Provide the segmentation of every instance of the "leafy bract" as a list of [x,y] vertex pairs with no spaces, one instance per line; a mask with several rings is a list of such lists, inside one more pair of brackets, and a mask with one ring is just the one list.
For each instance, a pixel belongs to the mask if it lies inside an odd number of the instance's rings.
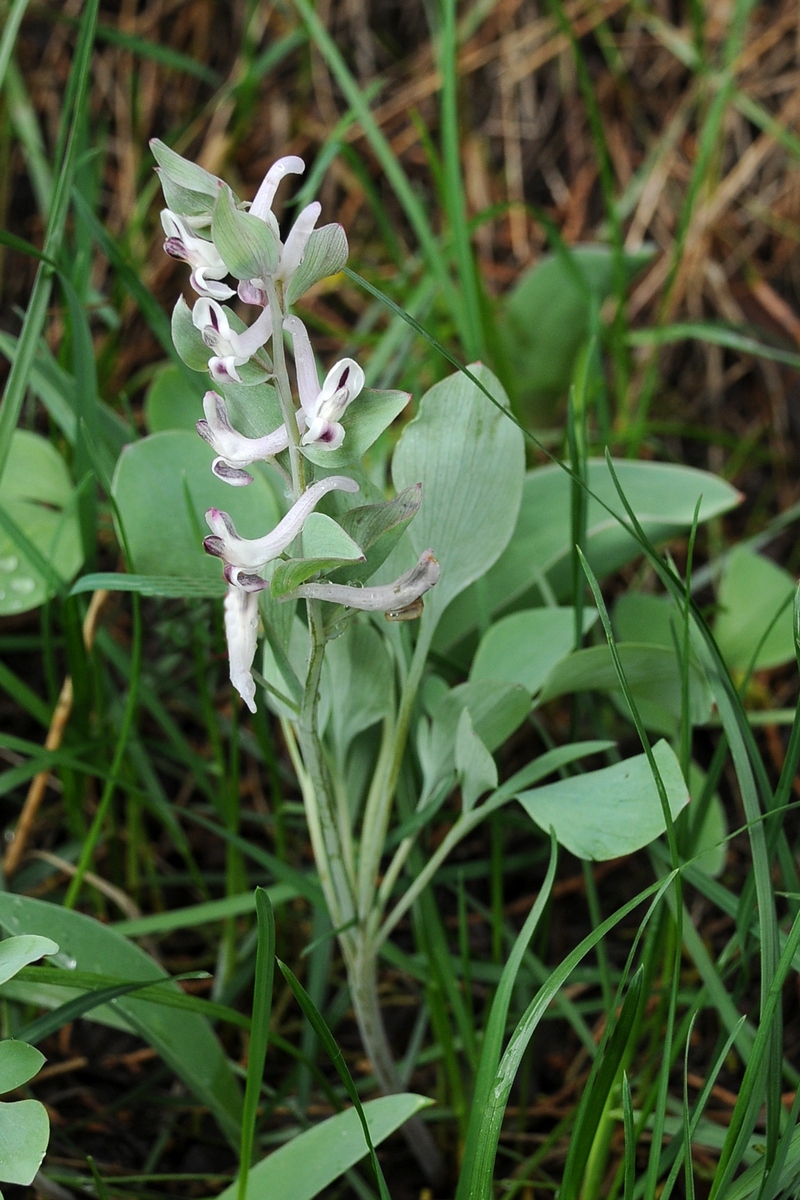
[[[419,514],[409,528],[409,536],[416,555],[430,547],[441,564],[441,579],[426,597],[426,619],[436,622],[448,603],[474,581],[482,577],[496,561],[512,535],[521,499],[524,468],[524,445],[522,431],[468,378],[459,372],[434,386],[422,399],[419,413],[404,430],[393,457],[393,479],[398,490],[422,482],[422,502]],[[498,381],[483,364],[474,364],[469,368],[504,408],[508,401]]]
[[[479,626],[484,613],[498,614],[542,593],[536,582],[544,576],[557,597],[566,599],[571,589],[572,533],[570,521],[572,481],[566,471],[554,465],[533,470],[526,476],[518,519],[509,544],[479,590],[471,589],[455,600],[441,621],[433,646],[446,651]],[[612,464],[620,484],[646,534],[653,542],[662,542],[691,526],[698,501],[702,498],[699,513],[701,523],[728,510],[738,502],[741,496],[730,484],[710,474],[692,468],[659,463],[622,460]],[[587,487],[599,498],[588,497],[585,553],[594,572],[601,579],[640,554],[640,547],[627,528],[627,518],[605,460],[591,459],[587,465]]]
[[[657,787],[646,754],[641,754],[610,766],[520,793],[517,797],[528,814],[543,831],[553,830],[558,841],[579,858],[591,860],[604,860],[628,854],[648,844],[664,832],[665,824]],[[660,741],[653,747],[653,755],[666,791],[673,820],[689,801],[689,794],[677,758],[666,741]]]
[[[0,509],[52,569],[56,577],[66,581],[76,574],[83,560],[78,519],[72,483],[65,463],[55,448],[44,438],[32,432],[17,429],[13,434],[6,467],[0,485]],[[0,527],[0,616],[24,612],[37,607],[54,594],[53,584],[26,553],[26,548],[5,524]]]
[[421,486],[414,485],[399,493],[392,501],[361,506],[349,509],[339,516],[339,523],[363,550],[367,560],[363,565],[357,563],[331,575],[334,581],[351,583],[362,582],[368,579],[381,567],[397,544],[411,521],[418,511],[421,503]]
[[[237,1147],[242,1103],[241,1091],[220,1043],[204,1018],[196,1014],[147,1003],[130,996],[121,996],[113,1004],[130,1028],[152,1046],[200,1101],[208,1106],[233,1146]],[[112,973],[127,981],[168,979],[166,972],[146,953],[114,930],[83,914],[39,900],[0,892],[0,924],[10,934],[54,935],[58,942],[59,960],[79,970],[104,974]],[[167,982],[163,986],[177,989],[177,984]]]
[[[481,640],[475,655],[470,673],[470,679],[495,679],[519,684],[532,694],[538,692],[552,670],[573,649],[575,638],[575,613],[573,608],[532,608],[511,614],[492,624]],[[597,617],[596,610],[586,609],[583,615],[583,632],[588,632]]]
[[198,437],[188,431],[174,430],[151,435],[126,448],[120,457],[111,487],[131,554],[133,571],[144,575],[195,578],[219,582],[220,595],[225,590],[219,562],[205,554],[201,542],[208,531],[204,516],[206,510],[213,507],[229,512],[241,537],[262,537],[280,518],[274,493],[262,474],[256,470],[252,484],[242,488],[231,488],[209,471],[213,451]]
[[725,565],[718,595],[718,610],[714,625],[714,636],[723,657],[730,668],[742,671],[753,665],[757,668],[770,668],[794,660],[793,612],[791,598],[797,584],[790,574],[766,558],[744,547],[738,547],[730,556]]
[[312,232],[306,245],[301,264],[290,279],[285,294],[286,305],[291,305],[317,282],[341,271],[347,262],[348,254],[348,244],[346,235],[342,226],[338,224],[329,224]]
[[393,390],[385,391],[365,389],[349,405],[340,420],[345,432],[344,443],[336,450],[326,450],[316,443],[301,448],[306,458],[317,466],[337,470],[359,464],[367,451],[407,405],[410,398],[408,393]]
[[[368,1150],[358,1112],[352,1108],[327,1119],[320,1124],[297,1135],[251,1169],[247,1181],[246,1200],[310,1200],[366,1155]],[[426,1097],[408,1093],[400,1093],[365,1102],[362,1107],[373,1144],[377,1145],[406,1122],[412,1116],[431,1103]],[[224,1190],[215,1200],[237,1200],[237,1186],[236,1182]]]

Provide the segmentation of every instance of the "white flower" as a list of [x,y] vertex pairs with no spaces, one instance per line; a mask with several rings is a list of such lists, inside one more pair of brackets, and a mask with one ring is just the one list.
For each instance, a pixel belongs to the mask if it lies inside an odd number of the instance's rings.
[[[315,201],[304,208],[297,217],[281,249],[278,267],[274,277],[286,283],[290,279],[301,263],[307,242],[321,213],[321,205]],[[279,230],[272,209],[272,205],[278,185],[287,173],[302,174],[306,168],[303,160],[296,156],[285,156],[274,163],[265,176],[250,207],[250,215],[255,216],[271,226],[279,238]],[[264,281],[254,279],[251,284],[257,287]]]
[[413,619],[422,613],[422,596],[439,581],[440,567],[431,550],[425,550],[414,567],[389,584],[360,587],[324,582],[303,584],[279,599],[284,600],[301,598],[322,600],[365,611],[384,612],[389,620]]
[[229,585],[224,603],[224,622],[229,658],[229,669],[230,681],[252,713],[256,713],[255,696],[255,684],[251,672],[257,644],[258,620],[258,592],[245,590],[239,586]]
[[161,213],[162,226],[166,235],[164,250],[171,256],[187,263],[193,268],[190,277],[191,285],[200,296],[212,297],[216,300],[226,300],[235,294],[232,289],[220,281],[228,275],[228,269],[213,243],[192,233],[186,219],[165,208]]
[[212,446],[218,456],[212,463],[212,472],[226,482],[235,486],[243,486],[253,482],[253,476],[243,469],[252,463],[269,459],[287,448],[289,439],[285,425],[260,438],[249,438],[235,430],[231,424],[226,401],[214,391],[207,391],[203,403],[205,418],[198,421],[196,427],[201,437]]
[[342,476],[330,476],[311,485],[296,502],[275,528],[269,534],[257,539],[246,539],[239,536],[229,515],[213,507],[205,513],[207,523],[213,534],[204,539],[204,548],[208,553],[221,558],[231,567],[241,569],[244,573],[257,572],[286,549],[302,530],[305,521],[325,494],[335,490],[353,493],[359,491],[359,485],[352,479]]
[[272,311],[267,305],[252,325],[241,333],[234,331],[223,308],[213,299],[202,297],[195,304],[192,311],[192,322],[200,332],[205,344],[213,353],[208,362],[208,368],[213,380],[223,383],[231,381],[242,382],[237,368],[249,361],[252,357],[271,337],[273,329]]
[[289,316],[284,322],[284,327],[292,336],[294,349],[298,388],[307,430],[301,439],[302,445],[316,445],[324,449],[334,450],[340,448],[346,432],[339,421],[347,407],[362,391],[365,380],[364,372],[354,360],[347,358],[338,361],[331,369],[320,388],[314,356],[305,326],[296,316]]

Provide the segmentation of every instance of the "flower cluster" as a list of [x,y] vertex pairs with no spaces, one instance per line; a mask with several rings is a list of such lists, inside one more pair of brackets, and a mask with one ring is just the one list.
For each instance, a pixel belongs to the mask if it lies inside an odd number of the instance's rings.
[[[216,388],[206,392],[197,431],[215,452],[211,471],[229,486],[242,487],[254,482],[247,468],[257,462],[274,461],[286,473],[284,452],[289,451],[293,504],[278,525],[260,539],[240,538],[229,514],[214,507],[205,514],[211,533],[203,542],[207,553],[221,558],[228,590],[224,607],[231,681],[251,710],[255,712],[255,686],[252,675],[259,621],[258,594],[271,586],[265,569],[300,540],[306,520],[323,497],[333,491],[356,493],[360,486],[348,476],[330,475],[309,483],[313,463],[342,447],[347,431],[343,418],[352,403],[364,392],[365,373],[351,357],[336,361],[321,384],[308,332],[289,306],[316,282],[341,270],[347,258],[347,240],[340,225],[317,226],[322,207],[314,201],[301,209],[284,241],[272,207],[281,179],[305,171],[303,160],[295,156],[282,157],[269,169],[249,206],[238,201],[225,183],[157,141],[151,143],[168,208],[161,213],[166,253],[190,265],[190,284],[198,296],[190,312],[181,299],[172,320],[176,345],[191,367],[204,366]],[[390,619],[407,619],[421,611],[421,597],[438,579],[439,565],[428,550],[414,568],[392,584],[367,588],[329,582],[306,582],[280,597],[325,600],[352,608],[385,612]],[[232,387],[249,389],[273,383],[281,401],[282,423],[255,438],[237,430],[224,392]],[[233,298],[260,310],[248,325],[224,304]],[[290,338],[293,355],[297,402],[284,367],[284,332]],[[307,468],[296,468],[301,455]]]

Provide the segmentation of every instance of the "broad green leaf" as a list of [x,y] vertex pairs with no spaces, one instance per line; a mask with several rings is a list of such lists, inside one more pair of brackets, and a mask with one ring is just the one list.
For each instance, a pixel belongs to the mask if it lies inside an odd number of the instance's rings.
[[[470,673],[470,680],[493,679],[519,684],[532,694],[538,692],[553,668],[573,650],[575,636],[575,616],[573,608],[538,608],[524,610],[502,618],[492,625],[481,640],[475,655]],[[584,634],[590,629],[598,616],[594,609],[586,609],[583,615]]]
[[[617,647],[627,680],[647,727],[654,727],[659,732],[674,732],[675,723],[680,719],[682,703],[681,670],[674,648],[620,642]],[[619,682],[609,647],[602,645],[577,651],[562,660],[553,668],[542,689],[538,702],[544,703],[560,695],[582,691],[595,690],[619,692]],[[691,721],[695,724],[703,724],[709,720],[712,710],[712,697],[703,672],[696,660],[689,663],[689,693]],[[666,720],[667,730],[662,729]]]
[[[353,1107],[327,1119],[318,1125],[299,1134],[250,1169],[245,1200],[311,1200],[364,1157],[368,1152],[363,1130],[356,1111]],[[407,1093],[401,1093],[365,1102],[363,1108],[373,1144],[377,1145],[403,1125],[408,1119],[431,1103],[426,1097]],[[234,1183],[224,1190],[215,1200],[236,1200],[238,1186]]]
[[455,767],[462,794],[462,805],[464,813],[470,811],[481,796],[497,787],[498,779],[497,768],[493,758],[480,738],[474,731],[469,711],[466,707],[461,713],[456,733],[455,750]]
[[0,1041],[0,1094],[8,1092],[26,1083],[37,1074],[46,1060],[44,1055],[33,1046],[21,1041],[9,1040]]
[[[237,1148],[242,1104],[241,1091],[220,1043],[204,1018],[195,1014],[123,996],[116,1000],[114,1006],[134,1030],[155,1049],[201,1103],[208,1106],[233,1146]],[[11,934],[53,934],[60,948],[59,959],[74,969],[102,974],[112,973],[125,980],[168,978],[167,974],[149,955],[111,928],[85,915],[44,901],[0,892],[0,925]]]
[[15,975],[25,966],[43,957],[58,954],[59,946],[47,936],[35,936],[27,934],[6,939],[0,943],[0,984],[4,983]]
[[[723,657],[730,668],[741,671],[747,670],[757,650],[756,669],[775,667],[794,660],[793,613],[791,598],[797,584],[790,574],[769,560],[741,546],[731,554],[725,565],[718,595],[718,609],[713,628],[715,639]],[[762,638],[782,607],[780,614],[759,648]]]
[[622,593],[615,603],[613,613],[613,623],[617,640],[621,642],[635,642],[674,649],[677,635],[679,644],[681,639],[681,625],[677,619],[677,614],[670,597],[630,591]]
[[[497,614],[522,605],[524,598],[538,598],[537,580],[545,575],[557,598],[570,596],[572,539],[570,520],[572,483],[568,474],[556,465],[531,470],[526,477],[518,519],[510,542],[478,592],[474,588],[456,599],[441,621],[433,647],[446,652],[479,625],[484,613]],[[620,483],[646,534],[653,542],[660,543],[691,527],[697,502],[702,497],[699,516],[701,523],[729,510],[740,501],[740,493],[724,480],[693,468],[643,461],[618,460],[613,464]],[[588,488],[611,509],[610,513],[592,497],[588,498],[586,552],[593,571],[601,579],[642,553],[627,528],[627,518],[605,461],[594,459],[587,463]]]
[[[6,468],[0,486],[0,508],[14,523],[61,579],[67,580],[77,573],[82,563],[80,532],[76,506],[72,504],[73,488],[66,465],[51,443],[37,434],[22,430],[13,432]],[[39,606],[54,593],[48,581],[29,559],[10,531],[0,527],[0,616],[25,612]]]
[[361,506],[349,509],[339,516],[339,523],[363,550],[367,559],[363,565],[355,564],[332,575],[333,581],[353,583],[366,581],[381,567],[397,544],[411,521],[418,511],[421,503],[421,488],[417,484],[404,490],[391,501]]
[[[524,440],[521,430],[489,400],[472,381],[459,372],[436,385],[421,400],[419,413],[404,430],[394,454],[392,471],[398,490],[422,482],[422,506],[408,533],[416,555],[430,547],[441,564],[441,579],[426,597],[426,613],[435,623],[448,603],[494,564],[510,539],[519,510],[524,472]],[[490,371],[480,363],[469,367],[502,406],[508,403],[502,388]]]
[[30,1186],[41,1164],[48,1146],[50,1131],[47,1111],[38,1100],[25,1100],[12,1103],[0,1103],[0,1181]]
[[260,537],[276,525],[279,515],[274,493],[260,471],[254,471],[254,483],[240,488],[230,487],[210,473],[213,451],[196,435],[180,429],[153,434],[123,450],[111,485],[131,553],[133,570],[143,575],[193,578],[217,582],[221,576],[220,562],[204,553],[201,540],[209,532],[203,515],[211,506],[229,512],[241,537]]
[[[505,301],[497,327],[507,353],[517,395],[523,400],[551,402],[566,393],[573,378],[577,354],[589,335],[592,306],[598,307],[614,288],[614,265],[612,248],[602,245],[580,245],[558,254],[546,255],[519,280]],[[644,247],[639,252],[625,254],[626,278],[630,278],[652,258],[653,248]]]
[[[591,860],[604,860],[628,854],[650,843],[665,831],[664,817],[657,788],[646,755],[641,754],[608,767],[520,793],[517,798],[535,823],[545,832],[552,829],[559,842],[579,858]],[[662,740],[653,747],[653,754],[666,790],[673,820],[689,801],[689,794],[676,757],[667,742]]]
[[317,282],[340,272],[347,262],[348,254],[348,244],[345,232],[340,224],[329,224],[312,232],[306,246],[301,264],[290,280],[285,293],[285,303],[291,306]]
[[302,537],[304,555],[310,558],[332,558],[353,561],[362,560],[364,556],[361,548],[345,530],[329,516],[319,512],[312,512],[304,523]]
[[344,443],[337,449],[327,451],[317,445],[303,446],[302,451],[307,459],[318,466],[335,470],[359,464],[367,451],[407,405],[410,398],[409,394],[401,391],[382,391],[365,389],[350,404],[340,420],[345,432]]
[[212,219],[212,235],[215,246],[232,275],[239,280],[262,279],[274,274],[278,265],[280,249],[278,237],[270,224],[237,208],[231,189],[224,185],[219,189]]
[[154,433],[177,429],[194,431],[197,421],[203,416],[202,405],[202,381],[198,380],[194,391],[188,384],[186,374],[175,363],[164,363],[156,372],[146,394],[144,404],[145,421],[149,432]]
[[357,619],[348,624],[343,634],[328,644],[326,651],[326,672],[323,678],[323,696],[330,715],[328,726],[333,737],[339,763],[344,764],[349,746],[357,734],[380,721],[392,709],[394,672],[384,640],[369,620]]

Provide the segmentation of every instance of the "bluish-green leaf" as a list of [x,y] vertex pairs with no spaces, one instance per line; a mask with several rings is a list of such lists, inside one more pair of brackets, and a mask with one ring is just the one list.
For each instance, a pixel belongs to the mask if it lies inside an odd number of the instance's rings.
[[254,471],[254,482],[246,487],[232,488],[211,473],[212,450],[195,434],[180,429],[154,434],[124,449],[112,482],[113,493],[131,552],[134,571],[143,575],[194,578],[216,582],[221,578],[221,563],[205,554],[201,543],[208,530],[204,516],[206,510],[213,507],[229,512],[241,537],[255,538],[269,532],[280,518],[273,491],[260,471]]
[[725,565],[718,595],[718,610],[714,623],[714,636],[721,653],[729,667],[741,671],[749,669],[754,656],[756,669],[775,667],[794,660],[793,612],[791,598],[797,584],[789,573],[766,558],[744,547],[739,547],[730,556]]
[[175,363],[164,363],[156,372],[146,394],[144,404],[145,420],[149,433],[178,429],[194,431],[197,421],[203,416],[202,403],[203,385],[200,379],[194,389],[187,385],[187,375]]
[[[664,832],[665,824],[657,787],[646,756],[642,754],[604,768],[520,793],[517,798],[530,816],[543,831],[553,830],[559,842],[579,858],[591,860],[604,860],[628,854],[650,843]],[[666,741],[660,741],[653,748],[654,757],[665,787],[673,820],[690,800],[677,758]]]
[[[572,534],[570,520],[572,483],[568,474],[556,465],[535,469],[526,476],[519,515],[511,540],[479,591],[473,588],[456,599],[440,623],[434,645],[437,650],[448,650],[479,625],[484,614],[498,614],[520,604],[524,597],[538,598],[537,580],[544,576],[557,597],[563,599],[571,594]],[[699,516],[701,523],[729,510],[740,501],[740,494],[729,483],[711,474],[688,467],[644,461],[614,461],[617,478],[649,539],[660,543],[691,527],[697,502],[702,497]],[[586,554],[594,573],[601,579],[642,553],[627,528],[627,518],[605,461],[594,459],[587,463],[587,482],[590,489],[612,512],[590,497],[587,506]]]
[[[364,1132],[355,1109],[348,1109],[297,1135],[252,1168],[249,1174],[246,1194],[247,1200],[311,1200],[367,1154]],[[401,1093],[365,1102],[363,1107],[373,1144],[377,1145],[406,1122],[412,1116],[430,1104],[428,1098],[417,1095]],[[236,1200],[236,1184],[232,1184],[218,1196],[216,1200]]]
[[[556,664],[569,655],[574,646],[575,634],[575,609],[554,607],[524,610],[507,616],[492,624],[481,640],[475,655],[470,673],[470,680],[493,679],[519,684],[532,694],[539,690]],[[583,631],[587,633],[598,616],[594,609],[586,609],[583,616]]]
[[[422,398],[419,414],[405,429],[393,457],[393,479],[398,490],[422,482],[422,506],[408,532],[416,555],[429,547],[441,564],[441,579],[426,597],[426,611],[435,622],[449,602],[474,581],[482,577],[497,560],[512,534],[521,501],[524,470],[524,442],[521,430],[465,376],[457,373],[436,385]],[[469,368],[503,406],[508,403],[501,387],[490,371],[480,363]]]
[[[238,1148],[242,1101],[241,1091],[220,1043],[204,1018],[191,1013],[143,1002],[133,997],[124,996],[117,999],[114,1006],[132,1029],[155,1049],[201,1103],[208,1106],[234,1148]],[[58,961],[82,971],[116,975],[127,980],[167,978],[166,972],[145,952],[111,928],[85,915],[44,901],[0,892],[0,925],[11,934],[54,935],[59,945]]]
[[0,984],[4,983],[15,975],[25,966],[43,957],[57,954],[60,948],[50,937],[26,934],[8,938],[0,942]]
[[8,1039],[0,1042],[0,1095],[25,1084],[37,1074],[46,1060],[44,1055],[33,1046],[25,1042]]
[[30,1186],[41,1164],[49,1141],[50,1130],[47,1111],[38,1100],[25,1100],[12,1103],[0,1103],[0,1181]]
[[[67,467],[56,449],[44,438],[32,432],[17,430],[13,433],[5,472],[0,487],[0,507],[61,579],[68,580],[79,570],[82,560],[80,533],[76,506],[72,504],[73,488]],[[0,527],[0,616],[25,612],[39,606],[54,593],[50,582],[27,556],[10,531]]]
[[343,227],[338,224],[329,224],[312,232],[306,246],[301,264],[290,280],[285,295],[286,305],[292,305],[317,282],[340,272],[347,262],[348,252],[347,238]]

